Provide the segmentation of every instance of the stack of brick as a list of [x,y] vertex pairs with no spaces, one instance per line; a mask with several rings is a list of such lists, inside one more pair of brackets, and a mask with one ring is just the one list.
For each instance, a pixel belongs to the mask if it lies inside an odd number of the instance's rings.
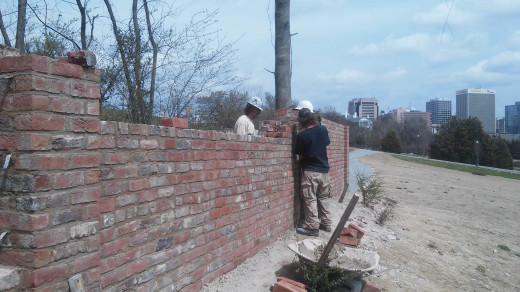
[[272,291],[275,292],[306,292],[306,286],[303,284],[285,277],[278,277]]
[[339,243],[345,245],[356,247],[360,244],[360,241],[364,234],[364,230],[354,224],[350,223],[347,227],[343,228],[340,234],[339,239]]
[[277,120],[265,120],[261,122],[260,128],[259,132],[264,133],[266,137],[275,138],[291,138],[293,133],[294,115],[290,110],[284,109],[277,111],[274,115]]

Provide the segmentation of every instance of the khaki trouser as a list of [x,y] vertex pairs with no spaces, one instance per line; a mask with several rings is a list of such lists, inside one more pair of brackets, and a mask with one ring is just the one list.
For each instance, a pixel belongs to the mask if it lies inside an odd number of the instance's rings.
[[303,227],[307,229],[319,229],[320,224],[327,227],[331,226],[330,214],[329,207],[331,195],[331,188],[329,180],[329,174],[309,171],[304,170],[303,172],[301,186],[302,191],[305,220],[304,219]]

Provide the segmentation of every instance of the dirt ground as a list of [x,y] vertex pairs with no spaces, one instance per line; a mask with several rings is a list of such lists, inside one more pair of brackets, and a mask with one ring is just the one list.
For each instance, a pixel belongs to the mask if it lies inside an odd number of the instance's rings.
[[[387,291],[520,291],[520,181],[498,177],[482,176],[406,162],[382,153],[358,158],[384,180],[384,196],[395,202],[390,218],[382,225],[375,223],[384,205],[380,204],[372,210],[358,203],[349,221],[363,228],[366,232],[358,248],[377,252],[380,256],[379,266],[370,273],[365,274],[363,278]],[[297,265],[296,256],[286,247],[289,243],[308,238],[292,231],[233,270],[203,287],[202,291],[270,291],[278,276],[284,276],[297,280],[302,276],[295,272]],[[353,193],[347,193],[343,203],[339,203],[336,198],[332,210],[334,224],[338,223]],[[320,231],[320,238],[327,242],[331,234]]]

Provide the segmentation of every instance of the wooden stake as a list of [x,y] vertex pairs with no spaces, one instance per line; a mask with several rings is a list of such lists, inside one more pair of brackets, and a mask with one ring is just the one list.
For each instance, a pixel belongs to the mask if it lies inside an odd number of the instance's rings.
[[336,228],[335,229],[318,262],[318,266],[321,267],[324,265],[328,257],[342,230],[350,216],[359,198],[358,194],[354,194],[349,203]]

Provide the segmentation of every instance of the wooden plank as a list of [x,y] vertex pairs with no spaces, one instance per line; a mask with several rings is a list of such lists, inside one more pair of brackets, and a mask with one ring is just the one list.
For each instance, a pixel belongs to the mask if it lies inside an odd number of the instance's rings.
[[333,233],[320,258],[318,261],[318,266],[321,267],[324,265],[328,257],[342,230],[350,216],[355,206],[359,199],[359,196],[356,194],[354,194],[350,201]]

